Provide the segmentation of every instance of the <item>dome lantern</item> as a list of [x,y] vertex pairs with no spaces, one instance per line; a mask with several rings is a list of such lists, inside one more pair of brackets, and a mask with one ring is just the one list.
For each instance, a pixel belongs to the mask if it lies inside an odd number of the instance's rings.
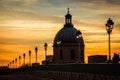
[[72,24],[72,15],[70,14],[69,7],[67,13],[65,16],[65,25],[70,24]]

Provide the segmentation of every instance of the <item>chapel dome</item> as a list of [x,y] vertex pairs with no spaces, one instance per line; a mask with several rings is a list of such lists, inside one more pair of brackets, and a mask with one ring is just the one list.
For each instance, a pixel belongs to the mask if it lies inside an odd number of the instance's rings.
[[84,42],[81,31],[76,29],[75,27],[74,29],[74,27],[71,20],[72,15],[70,14],[69,13],[69,7],[68,9],[68,14],[66,14],[65,18],[65,22],[66,22],[63,28],[59,31],[58,32],[55,37],[54,40],[54,45],[53,43],[54,46],[58,45],[59,41],[61,43],[81,43],[79,44],[84,46]]
[[65,43],[80,43],[80,45],[84,45],[83,37],[82,36],[78,38],[77,35],[79,31],[80,30],[78,30],[73,27],[63,27],[57,34],[55,37],[54,41],[54,45],[57,45],[58,42]]

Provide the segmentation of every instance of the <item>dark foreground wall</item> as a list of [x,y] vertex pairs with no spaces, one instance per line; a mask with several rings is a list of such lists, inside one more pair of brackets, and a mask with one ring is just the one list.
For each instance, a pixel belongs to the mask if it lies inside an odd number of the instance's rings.
[[31,72],[32,75],[36,75],[35,74],[41,77],[46,78],[49,80],[120,80],[120,76],[105,75],[97,74],[88,73],[84,73],[70,72],[56,71],[37,71],[37,74],[36,71],[34,72],[35,71]]
[[9,71],[12,72],[22,72],[34,70],[40,70],[51,71],[55,71],[70,72],[85,73],[89,73],[98,74],[107,75],[120,76],[120,64],[64,64],[62,65],[43,65],[37,66],[27,67],[11,70]]
[[[38,70],[53,71],[57,71],[70,72],[85,73],[101,74],[109,75],[120,76],[120,64],[64,64],[60,65],[46,65],[34,66],[21,68],[15,69],[10,69],[8,70],[7,68],[6,72],[4,69],[4,72],[10,73],[21,72],[30,71],[34,70]],[[0,71],[1,73],[2,75],[2,71]]]
[[102,74],[110,75],[114,75],[118,76],[119,75],[120,77],[120,64],[67,64],[65,65],[51,65],[41,66],[41,70],[48,70],[52,71],[50,70],[54,71],[58,71],[71,72],[85,73],[89,73]]
[[25,79],[30,80],[120,80],[120,76],[106,75],[97,74],[89,73],[84,73],[70,72],[56,71],[46,71],[38,70],[34,70],[32,71],[20,72],[18,73],[6,75],[2,75],[0,76],[0,80],[27,80]]
[[[11,76],[14,75],[19,76],[19,75],[23,75],[24,76],[20,76],[23,78],[24,77],[26,76],[24,75],[36,76],[39,78],[47,78],[49,80],[120,80],[120,64],[64,64],[60,65],[46,65],[34,66],[21,68],[15,69],[10,69],[6,71],[4,70],[3,72],[1,71],[0,70],[1,74],[7,75],[6,74]],[[5,77],[1,77],[3,78],[0,78],[0,79],[4,78],[2,79],[4,80]],[[20,79],[22,79],[20,78],[18,78]]]

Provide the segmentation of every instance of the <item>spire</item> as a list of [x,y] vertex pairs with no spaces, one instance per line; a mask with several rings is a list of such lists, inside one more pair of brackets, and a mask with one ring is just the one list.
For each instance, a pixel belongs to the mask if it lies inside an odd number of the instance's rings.
[[69,13],[69,7],[68,9],[68,15]]
[[66,15],[65,18],[65,24],[71,24],[72,22],[72,15],[70,14],[69,7]]

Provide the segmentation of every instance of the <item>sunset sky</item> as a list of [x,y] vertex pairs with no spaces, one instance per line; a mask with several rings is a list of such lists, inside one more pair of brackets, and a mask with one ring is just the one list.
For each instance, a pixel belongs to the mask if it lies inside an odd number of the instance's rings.
[[63,27],[64,23],[64,16],[66,15],[68,6],[70,9],[70,13],[72,14],[73,18],[72,18],[74,26],[78,29],[81,30],[85,43],[85,60],[87,63],[87,57],[90,55],[98,55],[96,54],[108,55],[108,36],[105,27],[106,22],[110,16],[115,23],[114,28],[111,35],[111,55],[113,56],[114,53],[118,53],[120,56],[120,0],[0,0],[0,66],[4,66],[11,62],[10,61],[14,60],[20,56],[23,58],[23,53],[26,53],[26,63],[28,63],[28,51],[31,50],[32,52],[32,62],[35,62],[35,53],[34,49],[37,45],[38,49],[38,60],[41,64],[41,62],[44,58],[44,43],[47,42],[48,44],[48,55],[53,54],[53,49],[52,47],[54,38],[57,32]]

